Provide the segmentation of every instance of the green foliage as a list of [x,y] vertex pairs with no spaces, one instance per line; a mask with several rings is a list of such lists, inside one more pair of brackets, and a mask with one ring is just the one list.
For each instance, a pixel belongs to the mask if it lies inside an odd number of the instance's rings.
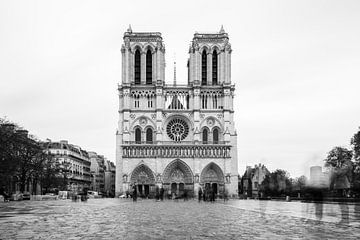
[[335,186],[340,186],[343,188],[350,188],[349,183],[350,184],[352,180],[353,168],[353,164],[351,160],[353,155],[352,151],[342,147],[334,147],[328,154],[325,160],[325,165],[329,170],[331,174],[330,181],[330,189],[334,189]]
[[278,169],[273,172],[267,175],[263,181],[260,186],[260,191],[264,193],[265,195],[270,196],[279,196],[287,194],[290,194],[292,187],[291,180],[288,172],[284,170]]
[[352,151],[342,147],[334,147],[328,154],[325,160],[325,167],[331,168],[334,169],[340,169],[345,167],[351,162],[352,156],[353,155]]
[[353,154],[355,162],[355,171],[356,173],[360,173],[360,127],[358,131],[358,132],[354,134],[354,135],[351,140],[351,144],[353,148]]

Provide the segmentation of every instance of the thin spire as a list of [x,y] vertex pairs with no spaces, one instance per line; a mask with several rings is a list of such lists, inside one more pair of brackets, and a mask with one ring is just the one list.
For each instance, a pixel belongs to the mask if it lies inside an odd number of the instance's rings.
[[174,85],[176,85],[176,55],[174,52]]
[[225,33],[223,26],[222,24],[221,27],[219,34],[220,32],[220,34]]
[[132,33],[131,23],[130,25],[129,23],[129,26],[127,30],[127,32]]

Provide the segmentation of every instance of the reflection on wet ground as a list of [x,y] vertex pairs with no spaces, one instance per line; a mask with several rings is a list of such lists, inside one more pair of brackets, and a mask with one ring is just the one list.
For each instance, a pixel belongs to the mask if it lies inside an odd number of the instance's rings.
[[141,200],[133,203],[130,199],[92,199],[87,202],[73,202],[68,200],[48,201],[36,201],[0,203],[0,239],[32,238],[37,239],[115,239],[254,239],[360,239],[360,205],[329,204],[246,200],[230,200],[225,203],[220,201],[215,203],[191,201],[171,201],[158,202],[151,200]]

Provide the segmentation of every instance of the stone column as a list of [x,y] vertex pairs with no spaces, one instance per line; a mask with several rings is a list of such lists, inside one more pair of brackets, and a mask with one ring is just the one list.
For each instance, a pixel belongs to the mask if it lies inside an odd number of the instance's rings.
[[157,69],[156,65],[157,61],[156,56],[157,55],[155,51],[152,51],[152,83],[155,84],[156,82],[157,77],[156,77],[157,75],[157,71],[156,73]]
[[123,83],[126,82],[126,70],[125,72],[126,68],[126,63],[125,52],[126,50],[124,44],[121,49],[122,61],[122,81]]
[[129,70],[130,66],[129,61],[130,63],[129,59],[130,49],[125,49],[124,57],[123,62],[124,60],[124,76],[123,83],[130,83],[129,74]]
[[221,50],[220,53],[220,57],[219,57],[220,59],[218,63],[219,69],[219,77],[218,81],[220,85],[221,84],[225,82],[225,54],[224,50]]

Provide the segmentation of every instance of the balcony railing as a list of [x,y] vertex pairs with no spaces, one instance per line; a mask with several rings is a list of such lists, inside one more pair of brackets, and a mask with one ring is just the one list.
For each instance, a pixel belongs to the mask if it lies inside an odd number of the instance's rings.
[[135,144],[142,145],[183,145],[192,145],[190,146],[197,145],[230,145],[230,141],[177,141],[179,142],[175,141],[123,141],[123,145],[131,145]]
[[137,144],[134,142],[127,142],[122,145],[123,155],[124,158],[155,158],[153,157],[162,158],[223,158],[229,158],[230,154],[231,146],[223,142],[214,144],[206,143],[201,144],[192,142],[181,142],[174,144],[174,142],[162,142],[158,144],[150,143],[141,143]]

